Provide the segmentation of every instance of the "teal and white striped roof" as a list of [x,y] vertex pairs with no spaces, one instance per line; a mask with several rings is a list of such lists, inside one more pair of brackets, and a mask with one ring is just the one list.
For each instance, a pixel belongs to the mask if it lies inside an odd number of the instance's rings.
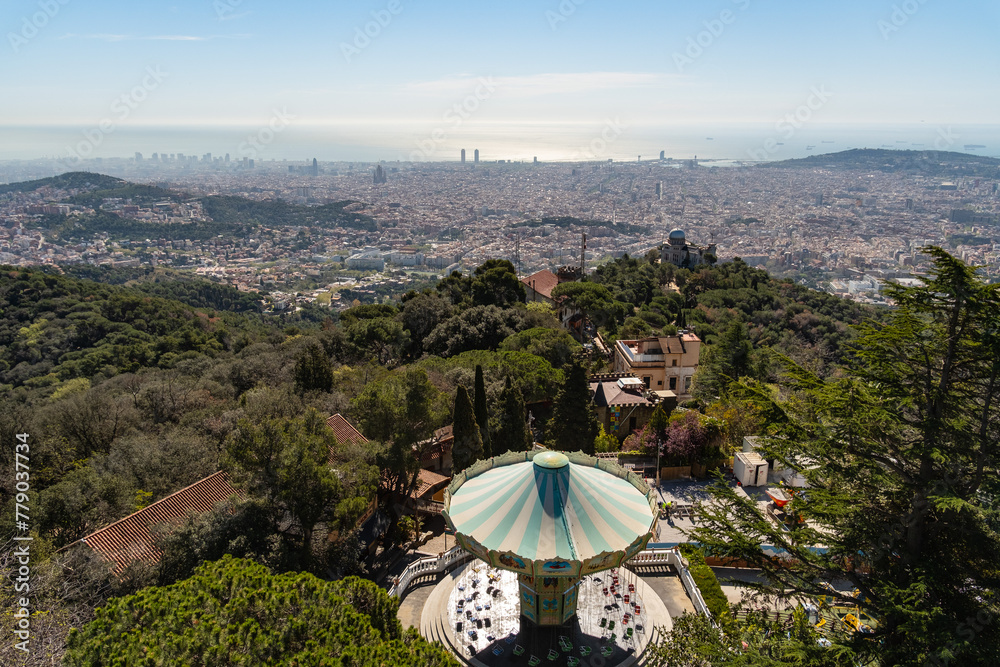
[[586,561],[600,554],[624,551],[640,537],[650,532],[655,524],[653,495],[640,477],[613,464],[577,453],[567,456],[557,452],[543,451],[516,454],[479,462],[454,480],[445,498],[445,516],[457,532],[470,537],[488,550],[514,553],[524,559],[543,560]]

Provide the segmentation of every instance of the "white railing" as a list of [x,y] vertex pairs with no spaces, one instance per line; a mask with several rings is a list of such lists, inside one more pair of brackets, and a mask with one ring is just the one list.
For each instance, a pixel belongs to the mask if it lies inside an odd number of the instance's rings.
[[[698,587],[684,562],[679,550],[675,548],[659,549],[654,548],[641,551],[628,561],[625,565],[638,566],[669,565],[677,571],[696,611],[712,620],[712,615],[708,608]],[[423,558],[411,563],[394,582],[388,595],[402,597],[415,579],[432,574],[439,574],[446,572],[471,559],[472,555],[456,546],[440,556]]]
[[711,619],[712,615],[707,606],[699,589],[687,567],[684,565],[683,558],[678,549],[672,548],[668,549],[650,549],[640,552],[626,564],[637,566],[664,565],[670,565],[678,572],[686,591],[691,599],[696,611]]
[[422,558],[410,564],[394,581],[388,592],[390,596],[402,597],[407,591],[414,579],[432,574],[438,574],[449,571],[458,565],[472,558],[472,555],[456,546],[440,556]]

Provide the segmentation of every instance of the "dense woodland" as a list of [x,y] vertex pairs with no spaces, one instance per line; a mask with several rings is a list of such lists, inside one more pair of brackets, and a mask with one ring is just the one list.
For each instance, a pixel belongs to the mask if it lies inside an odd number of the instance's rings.
[[[111,597],[139,593],[134,604],[168,604],[169,595],[198,595],[196,581],[211,571],[197,567],[227,555],[260,563],[274,574],[308,572],[325,579],[367,573],[353,526],[375,493],[404,494],[416,483],[415,452],[436,428],[454,423],[456,469],[482,456],[529,447],[533,439],[561,449],[632,448],[599,431],[588,407],[587,372],[605,370],[608,364],[562,329],[550,307],[525,301],[525,293],[510,262],[492,259],[468,275],[453,273],[432,289],[408,293],[386,303],[356,306],[338,314],[318,308],[277,317],[262,315],[245,297],[213,283],[170,275],[103,273],[80,268],[66,276],[38,269],[4,267],[0,275],[0,439],[13,444],[17,433],[30,433],[34,544],[41,597],[53,612],[38,621],[36,637],[61,656],[69,627],[82,627]],[[607,340],[691,329],[705,341],[690,413],[657,416],[637,447],[668,443],[668,454],[690,462],[723,456],[747,434],[767,433],[771,409],[736,391],[736,380],[777,391],[787,364],[833,382],[857,356],[858,325],[876,326],[887,314],[771,277],[738,261],[690,270],[659,264],[652,255],[606,263],[585,281],[557,287],[558,296],[579,309]],[[55,551],[217,470],[226,470],[246,496],[161,536],[164,559],[155,567],[136,566],[119,579],[80,550]],[[357,446],[336,442],[323,420],[334,413],[343,413],[371,442]],[[6,525],[13,525],[13,448],[4,446],[0,493]],[[95,624],[72,640],[71,664],[86,664],[103,632]],[[412,649],[394,628],[380,640],[394,642],[385,655]],[[390,530],[385,544],[408,540],[402,529]],[[127,613],[124,605],[111,602],[113,613]]]

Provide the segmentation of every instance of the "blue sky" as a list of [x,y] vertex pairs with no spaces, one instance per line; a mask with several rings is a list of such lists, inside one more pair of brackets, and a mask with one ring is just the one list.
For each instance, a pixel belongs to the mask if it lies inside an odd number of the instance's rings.
[[[359,2],[231,0],[118,1],[104,0],[7,0],[0,7],[4,41],[0,48],[0,125],[93,125],[108,116],[115,100],[146,84],[123,123],[138,126],[260,125],[282,108],[304,124],[395,128],[437,124],[455,104],[467,104],[469,121],[485,126],[591,123],[598,118],[625,115],[637,125],[682,125],[686,123],[770,123],[808,103],[816,103],[812,120],[824,123],[894,124],[899,123],[1000,124],[1000,2],[977,0],[947,3],[942,0],[841,0],[837,2],[738,0],[630,2],[599,0],[478,1],[380,0]],[[354,38],[367,25],[376,34],[367,44]],[[149,67],[164,74],[158,82],[148,79]],[[810,97],[816,89],[828,92],[820,103]],[[380,13],[386,25],[375,28],[373,13]]]

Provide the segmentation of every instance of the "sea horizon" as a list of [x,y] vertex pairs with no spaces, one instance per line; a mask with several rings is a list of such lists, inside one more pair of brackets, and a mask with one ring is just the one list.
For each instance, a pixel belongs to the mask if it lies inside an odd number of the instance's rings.
[[133,158],[136,152],[148,160],[154,153],[222,157],[229,153],[231,160],[254,159],[260,161],[387,162],[459,162],[462,148],[471,163],[478,148],[481,162],[514,161],[565,162],[657,160],[662,150],[664,158],[725,163],[785,160],[860,148],[951,151],[1000,158],[1000,125],[951,125],[926,123],[903,125],[873,124],[834,125],[777,123],[632,126],[623,118],[610,118],[589,123],[516,123],[505,125],[450,127],[446,124],[286,125],[275,132],[266,126],[111,126],[41,126],[0,126],[0,161],[53,160],[66,164],[93,164],[93,159]]

